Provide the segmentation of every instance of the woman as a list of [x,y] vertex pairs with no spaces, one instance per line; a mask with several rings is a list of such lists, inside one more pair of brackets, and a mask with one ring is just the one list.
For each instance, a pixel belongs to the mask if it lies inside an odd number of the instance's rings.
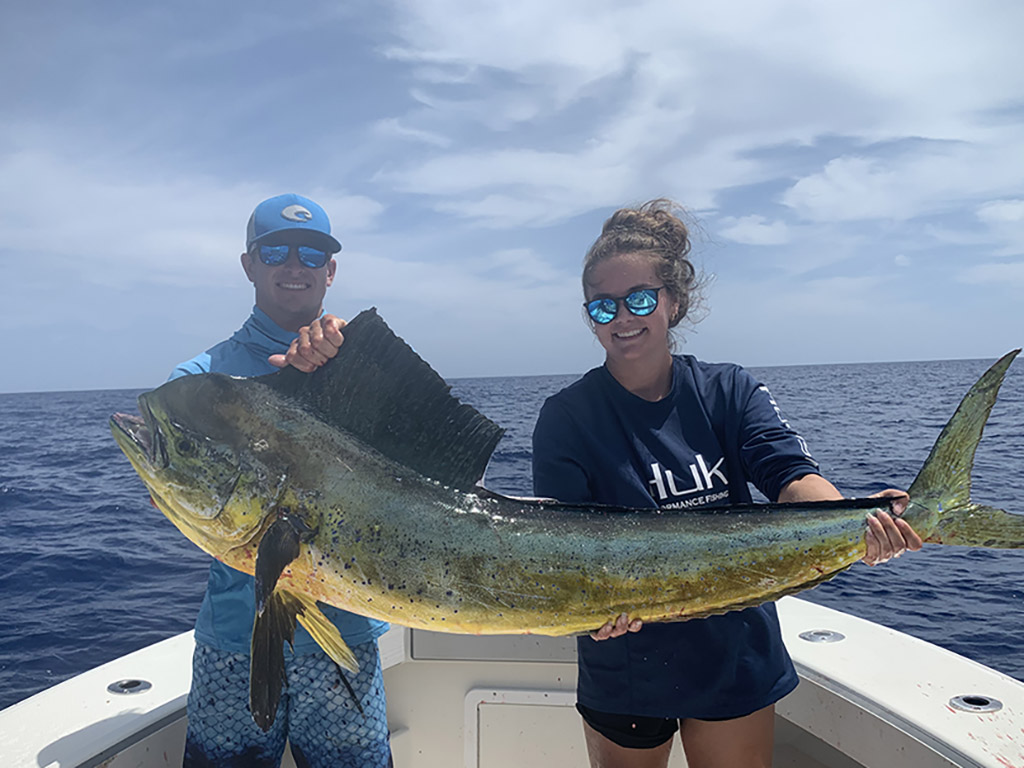
[[[749,502],[748,480],[774,502],[842,499],[836,488],[822,477],[802,438],[785,422],[768,390],[737,365],[703,363],[687,355],[672,355],[670,331],[686,316],[698,289],[687,228],[667,200],[655,200],[635,209],[621,209],[608,219],[585,259],[582,280],[590,326],[607,353],[605,363],[545,402],[534,431],[534,494],[567,502],[594,502],[634,507],[678,507]],[[690,768],[770,766],[773,743],[774,703],[797,686],[797,675],[782,642],[774,603],[704,619],[646,625],[624,615],[579,642],[578,700],[592,766],[667,766],[674,732],[679,730]],[[905,521],[883,513],[868,519],[866,563],[874,564],[921,547],[921,540]],[[902,513],[907,496],[892,489],[883,494],[900,497],[893,507]]]

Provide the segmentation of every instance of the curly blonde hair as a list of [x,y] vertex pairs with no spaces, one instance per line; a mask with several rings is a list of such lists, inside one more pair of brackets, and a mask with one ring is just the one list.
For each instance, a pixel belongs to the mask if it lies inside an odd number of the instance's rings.
[[690,231],[680,216],[684,214],[680,206],[667,198],[657,198],[634,208],[627,207],[617,210],[604,223],[601,234],[588,250],[584,260],[582,279],[585,295],[590,274],[599,263],[611,257],[633,253],[644,253],[656,260],[656,272],[679,306],[669,323],[670,329],[679,324],[700,299],[699,291],[701,282],[693,262],[688,258],[691,248]]

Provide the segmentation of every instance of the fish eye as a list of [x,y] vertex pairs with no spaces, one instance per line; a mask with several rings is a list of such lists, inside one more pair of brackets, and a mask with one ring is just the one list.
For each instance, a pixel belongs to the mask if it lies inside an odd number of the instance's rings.
[[191,454],[195,449],[195,443],[191,440],[187,438],[180,438],[176,446],[179,453],[184,454]]

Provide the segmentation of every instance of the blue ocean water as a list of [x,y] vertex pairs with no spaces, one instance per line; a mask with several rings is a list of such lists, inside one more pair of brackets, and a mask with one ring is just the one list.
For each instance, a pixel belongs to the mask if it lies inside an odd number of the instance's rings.
[[[149,504],[147,493],[109,434],[107,420],[114,411],[136,412],[136,390],[0,395],[0,709],[86,669],[191,628],[205,587],[208,559]],[[790,422],[803,434],[826,475],[848,496],[866,495],[890,486],[907,487],[963,394],[992,361],[972,360],[888,364],[812,366],[751,369],[772,391]],[[860,564],[803,597],[900,629],[1024,680],[1024,552],[931,546],[875,569]],[[455,380],[453,392],[508,429],[487,470],[485,485],[509,494],[530,494],[530,435],[542,400],[575,379],[575,375]],[[974,499],[1024,514],[1024,363],[1011,367],[976,459]]]

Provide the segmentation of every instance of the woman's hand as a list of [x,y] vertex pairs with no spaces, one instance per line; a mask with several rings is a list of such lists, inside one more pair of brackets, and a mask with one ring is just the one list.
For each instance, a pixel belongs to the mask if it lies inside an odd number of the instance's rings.
[[862,561],[872,566],[882,563],[899,556],[906,551],[916,551],[921,549],[923,545],[922,539],[905,520],[898,516],[905,511],[910,497],[904,492],[893,488],[871,495],[871,498],[891,498],[890,506],[893,516],[883,511],[867,517],[868,529],[865,535],[867,552]]
[[267,359],[272,365],[281,368],[291,365],[306,373],[314,371],[335,356],[344,339],[341,329],[346,325],[346,321],[326,313],[309,325],[299,329],[298,336],[292,343],[286,353],[272,355]]
[[630,623],[627,614],[623,613],[614,622],[610,621],[603,626],[599,630],[590,633],[591,638],[596,641],[600,641],[624,635],[627,632],[638,632],[642,627],[642,621],[639,619],[635,619]]
[[[865,535],[867,553],[863,559],[869,566],[885,562],[909,550],[920,550],[924,543],[908,523],[899,517],[905,510],[910,499],[906,492],[891,488],[872,495],[871,498],[888,498],[893,515],[883,512],[867,518],[868,528]],[[782,488],[778,501],[783,502],[793,502],[843,499],[842,494],[828,481],[817,475],[809,474],[792,481]]]

